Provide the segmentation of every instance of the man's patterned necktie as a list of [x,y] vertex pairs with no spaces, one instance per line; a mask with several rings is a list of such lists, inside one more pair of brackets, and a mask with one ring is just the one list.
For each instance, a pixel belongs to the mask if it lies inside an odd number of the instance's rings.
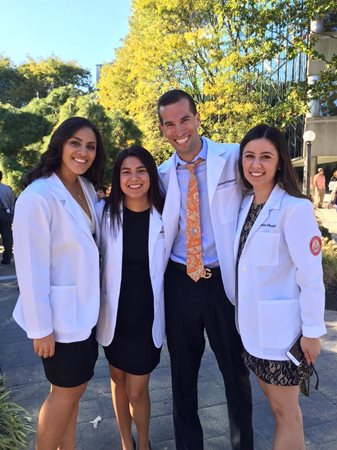
[[206,272],[203,263],[201,236],[200,213],[199,200],[198,181],[195,172],[195,168],[202,160],[202,158],[198,158],[195,162],[187,164],[186,166],[190,173],[190,177],[187,194],[186,216],[186,253],[187,259],[186,263],[187,269],[187,274],[196,282],[201,278],[205,277]]

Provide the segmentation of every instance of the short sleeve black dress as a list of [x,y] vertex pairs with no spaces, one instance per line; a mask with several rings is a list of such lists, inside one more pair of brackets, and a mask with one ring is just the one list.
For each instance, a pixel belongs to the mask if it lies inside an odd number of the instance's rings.
[[153,301],[153,294],[149,270],[148,243],[150,210],[139,212],[133,212],[124,207],[123,222],[123,245],[122,276],[115,333],[111,344],[104,348],[106,357],[111,365],[130,374],[143,375],[149,373],[158,365],[160,358],[160,349],[155,347],[152,337],[152,329],[154,316]]

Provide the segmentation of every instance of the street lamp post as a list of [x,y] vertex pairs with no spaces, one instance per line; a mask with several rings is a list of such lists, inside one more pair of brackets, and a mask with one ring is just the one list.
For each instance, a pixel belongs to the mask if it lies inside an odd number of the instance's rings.
[[310,196],[310,188],[311,166],[311,149],[312,143],[315,139],[316,135],[315,134],[312,130],[308,130],[304,132],[303,136],[303,140],[306,144],[306,156],[305,160],[306,164],[306,173],[305,171],[306,179],[306,192],[305,192],[307,196]]

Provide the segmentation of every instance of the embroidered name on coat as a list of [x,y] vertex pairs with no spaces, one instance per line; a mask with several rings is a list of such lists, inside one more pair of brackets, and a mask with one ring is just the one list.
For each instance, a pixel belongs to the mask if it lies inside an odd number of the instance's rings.
[[219,186],[227,184],[236,182],[236,178],[228,180],[227,180],[220,182],[219,182],[217,186]]

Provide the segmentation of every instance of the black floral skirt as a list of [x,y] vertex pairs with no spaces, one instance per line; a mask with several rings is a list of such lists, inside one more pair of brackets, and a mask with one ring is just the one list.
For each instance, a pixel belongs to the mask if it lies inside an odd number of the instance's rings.
[[283,386],[293,386],[300,385],[300,386],[308,380],[312,374],[312,366],[310,366],[304,361],[298,367],[291,360],[284,360],[280,361],[276,360],[269,360],[258,358],[250,354],[245,349],[243,355],[244,360],[249,369],[261,380],[268,384]]

